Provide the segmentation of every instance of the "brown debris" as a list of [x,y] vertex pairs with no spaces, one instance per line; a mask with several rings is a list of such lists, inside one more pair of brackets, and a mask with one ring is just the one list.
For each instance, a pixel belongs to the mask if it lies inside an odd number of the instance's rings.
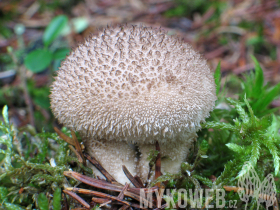
[[[124,193],[127,189],[129,186],[129,185],[127,182],[125,186],[123,189],[120,194],[119,194],[117,198],[122,200],[123,198],[124,200]],[[119,209],[126,209],[130,207],[128,205],[124,205]]]
[[[106,181],[100,180],[95,179],[72,171],[66,171],[65,170],[64,175],[68,177],[73,178],[88,185],[101,189],[113,191],[117,192],[121,192],[123,188],[122,186],[115,184],[110,183]],[[140,201],[140,188],[128,188],[127,191],[124,192],[124,195]],[[151,187],[153,188],[144,188],[145,191],[153,192],[157,190],[159,188],[155,187]]]
[[109,199],[102,198],[92,197],[92,201],[95,203],[96,203],[100,204],[105,203],[111,200]]
[[136,188],[141,188],[143,187],[143,183],[141,186],[141,182],[140,184],[137,179],[136,180],[128,170],[124,164],[122,167],[123,171],[127,177]]
[[90,162],[104,175],[109,182],[113,183],[117,183],[117,182],[103,167],[95,158],[90,156],[86,153],[84,153],[84,155],[87,159]]
[[[77,138],[74,131],[72,129],[71,132],[72,138],[68,136],[59,130],[58,128],[54,127],[55,132],[66,142],[71,145],[74,146],[76,150],[74,151],[80,162],[84,164],[85,166],[86,164],[85,159],[83,154],[82,151],[81,146],[78,140],[77,139]],[[71,149],[73,150],[74,149],[70,147],[70,149]]]
[[117,198],[122,200],[124,197],[124,192],[128,189],[129,185],[127,182],[123,189],[120,193]]
[[134,175],[134,179],[138,182],[139,186],[139,188],[144,188],[144,185],[140,177],[136,175],[135,177]]
[[[103,193],[95,191],[83,189],[77,188],[65,188],[69,191],[83,194],[91,195],[103,198],[112,200],[117,201],[122,204],[123,204],[134,207],[139,208],[140,208],[140,205],[126,201],[122,200],[117,197]],[[146,203],[147,201],[150,205],[149,201],[146,200]],[[145,203],[145,199],[143,199],[144,201]],[[143,209],[142,207],[141,209]]]
[[[123,199],[125,196],[129,197],[139,202],[143,202],[149,206],[158,206],[159,209],[162,209],[161,204],[161,199],[158,203],[156,199],[153,199],[153,204],[144,198],[140,198],[140,189],[142,189],[147,193],[153,193],[159,189],[162,200],[162,196],[164,189],[162,186],[160,190],[157,186],[155,187],[147,188],[143,188],[143,184],[138,176],[133,177],[126,167],[123,165],[123,169],[126,175],[137,188],[130,188],[127,182],[125,186],[121,186],[117,181],[112,182],[108,180],[112,180],[111,178],[107,179],[108,181],[104,180],[100,180],[85,176],[76,172],[70,171],[65,171],[64,175],[68,177],[73,178],[81,182],[99,189],[108,190],[116,192],[120,192],[117,197],[101,192],[84,189],[78,188],[74,188],[70,187],[66,189],[65,193],[69,195],[87,208],[88,208],[88,204],[83,202],[78,195],[74,193],[79,193],[88,195],[92,195],[92,201],[95,203],[101,204],[100,207],[110,204],[123,205],[120,209],[124,210],[133,207],[143,209],[139,204],[133,202],[129,202]],[[91,157],[86,153],[85,156],[94,166],[98,166],[97,168],[107,172],[106,176],[111,177],[111,175],[101,166],[97,160]],[[156,148],[159,149],[159,146]]]
[[77,201],[84,206],[89,209],[90,207],[90,205],[79,196],[73,192],[68,190],[63,190],[63,192],[67,194],[73,198]]

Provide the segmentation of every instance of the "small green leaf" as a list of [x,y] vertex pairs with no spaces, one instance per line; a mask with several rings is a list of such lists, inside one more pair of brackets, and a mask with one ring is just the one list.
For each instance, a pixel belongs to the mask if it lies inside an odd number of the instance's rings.
[[240,117],[244,123],[247,123],[249,120],[247,113],[246,113],[241,104],[239,101],[236,101],[231,98],[226,98],[226,99],[231,105],[235,106],[235,108],[237,112],[240,116]]
[[26,57],[24,61],[26,68],[35,73],[38,73],[42,71],[49,66],[52,60],[52,54],[49,50],[43,49],[38,49],[29,53]]
[[68,48],[60,48],[62,49],[58,49],[54,52],[53,57],[55,59],[56,59],[60,60],[65,58],[66,56],[70,51],[70,49]]
[[9,124],[8,110],[8,106],[6,104],[3,108],[2,113],[4,120],[5,123],[8,124]]
[[233,151],[237,153],[243,153],[245,150],[243,147],[238,145],[234,143],[227,143],[226,146]]
[[57,188],[54,193],[53,198],[53,210],[60,210],[61,208],[61,188]]
[[49,205],[48,200],[44,193],[41,193],[39,194],[37,199],[38,203],[39,206],[38,206],[40,210],[49,210]]
[[252,122],[249,122],[254,124],[255,122],[255,118],[256,118],[254,114],[253,110],[248,101],[246,97],[246,94],[244,97],[244,101],[248,109],[251,116],[250,115],[251,121]]
[[263,86],[264,80],[263,71],[259,63],[255,57],[253,56],[251,56],[252,60],[254,61],[255,67],[255,81],[254,90],[254,94],[256,97],[261,93]]
[[236,132],[237,130],[238,129],[234,126],[228,123],[220,122],[207,122],[201,126],[204,128],[211,128],[215,129],[228,130]]
[[261,150],[260,143],[256,141],[252,143],[251,156],[249,160],[249,162],[253,165],[251,166],[255,166],[260,156],[260,148]]
[[218,95],[220,89],[221,81],[221,62],[219,62],[216,68],[214,75],[216,87],[216,95]]
[[61,15],[56,17],[55,17],[50,23],[47,27],[43,35],[43,40],[44,44],[46,47],[49,46],[50,43],[59,36],[63,28],[66,26],[68,19],[65,15]]
[[262,101],[259,102],[261,103],[254,105],[260,110],[261,110],[267,107],[276,97],[280,95],[280,83],[278,83],[278,84],[274,86],[271,90],[266,93],[265,96]]

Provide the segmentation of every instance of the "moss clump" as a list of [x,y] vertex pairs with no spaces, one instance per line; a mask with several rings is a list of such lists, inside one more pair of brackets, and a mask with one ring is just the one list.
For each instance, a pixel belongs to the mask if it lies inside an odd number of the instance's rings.
[[[64,186],[71,186],[77,182],[73,181],[70,185],[63,175],[63,172],[69,170],[82,171],[88,174],[92,173],[90,169],[82,166],[76,157],[71,155],[67,143],[58,138],[57,133],[47,133],[43,131],[38,134],[34,134],[33,129],[25,128],[20,131],[9,123],[7,106],[5,106],[2,113],[4,121],[0,121],[0,127],[1,131],[0,144],[1,147],[0,152],[0,201],[3,207],[7,209],[20,209],[24,207],[45,209],[41,205],[46,206],[50,206],[50,208],[54,208],[60,204],[61,190]],[[68,134],[70,133],[64,129]],[[46,200],[48,201],[46,205]]]

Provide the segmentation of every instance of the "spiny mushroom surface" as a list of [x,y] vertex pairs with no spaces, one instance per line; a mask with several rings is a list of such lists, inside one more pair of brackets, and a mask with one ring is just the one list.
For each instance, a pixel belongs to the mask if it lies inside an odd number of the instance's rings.
[[[179,146],[187,146],[175,142],[193,142],[193,136],[213,108],[216,99],[214,79],[205,59],[188,44],[181,41],[177,38],[168,36],[164,31],[140,26],[121,26],[114,28],[107,28],[96,36],[92,36],[70,53],[63,62],[51,87],[51,109],[60,122],[69,128],[77,131],[86,139],[85,144],[87,150],[106,166],[107,161],[102,161],[102,157],[94,155],[98,150],[96,142],[106,142],[108,153],[120,153],[111,160],[121,168],[121,164],[130,162],[132,173],[136,173],[135,153],[132,147],[127,148],[129,154],[135,154],[128,160],[122,157],[122,151],[113,146],[117,141],[125,145],[129,142],[139,145],[140,150],[157,141],[161,144],[173,143]],[[184,158],[181,157],[175,161],[180,165]],[[109,169],[107,170],[113,174],[118,172]],[[187,149],[186,149],[183,156],[186,157]],[[112,147],[108,146],[112,141]]]

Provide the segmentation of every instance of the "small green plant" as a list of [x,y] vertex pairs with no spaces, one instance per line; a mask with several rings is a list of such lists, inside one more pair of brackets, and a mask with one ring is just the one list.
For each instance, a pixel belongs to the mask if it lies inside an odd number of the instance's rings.
[[[275,129],[275,127],[280,127],[280,124],[276,125],[273,121],[274,118],[270,115],[263,117],[260,119],[255,116],[252,109],[249,104],[246,98],[244,100],[249,110],[250,115],[248,115],[242,107],[242,103],[241,103],[230,98],[227,98],[227,100],[230,104],[235,106],[235,108],[239,115],[240,119],[237,118],[233,120],[234,124],[230,123],[220,122],[207,122],[204,126],[204,128],[210,128],[215,129],[226,130],[232,132],[235,136],[234,143],[232,142],[225,145],[235,153],[235,158],[240,164],[239,168],[245,163],[243,162],[248,161],[254,166],[256,166],[258,161],[258,166],[262,166],[261,161],[266,159],[267,160],[273,161],[274,165],[269,169],[274,169],[275,175],[278,175],[279,171],[279,154],[278,154],[280,139],[277,137],[280,136],[270,131]],[[241,170],[238,176],[242,176],[247,171]]]
[[[27,129],[23,131],[18,131],[14,126],[9,123],[7,106],[5,106],[2,113],[4,122],[0,121],[0,128],[1,132],[0,139],[0,203],[8,209],[21,209],[25,206],[36,207],[43,210],[49,209],[49,206],[56,210],[60,209],[61,193],[61,188],[66,185],[71,186],[65,178],[62,172],[69,170],[83,171],[87,174],[92,174],[91,169],[85,167],[79,162],[78,158],[69,155],[69,151],[68,144],[59,138],[56,133],[49,133],[43,132],[35,135],[28,131]],[[70,133],[64,129],[68,134]]]
[[67,25],[68,19],[65,15],[61,15],[54,18],[47,27],[43,35],[43,40],[44,48],[42,48],[36,49],[28,53],[24,60],[24,64],[26,68],[35,73],[41,72],[42,71],[50,65],[53,60],[62,60],[70,50],[69,48],[60,48],[53,50],[51,48],[51,44],[61,33],[63,29]]
[[252,58],[255,64],[255,73],[251,72],[247,75],[245,75],[245,80],[243,81],[239,81],[241,82],[241,86],[243,91],[239,94],[239,98],[242,102],[246,102],[242,99],[246,96],[256,116],[264,116],[268,114],[272,113],[279,109],[279,106],[278,108],[270,109],[268,107],[274,99],[275,99],[280,96],[280,83],[274,86],[270,87],[269,84],[265,85],[264,84],[264,79],[263,72],[260,65],[256,59],[256,58],[252,56]]
[[42,38],[43,44],[43,48],[38,48],[33,50],[26,55],[24,62],[25,67],[34,73],[38,73],[49,67],[51,63],[54,63],[52,69],[57,70],[61,62],[70,51],[69,47],[61,47],[57,46],[54,42],[60,35],[66,35],[72,32],[71,26],[74,32],[79,33],[86,29],[88,25],[88,20],[82,17],[74,18],[69,21],[65,15],[60,15],[55,18],[54,17],[45,30]]
[[[0,90],[0,105],[4,106],[6,103],[10,106],[24,107],[27,106],[27,112],[29,116],[29,122],[32,126],[36,126],[36,130],[46,129],[47,131],[51,131],[53,126],[49,125],[53,118],[51,116],[49,97],[49,87],[44,86],[51,78],[53,71],[57,70],[61,62],[69,52],[68,43],[59,41],[58,37],[66,34],[63,32],[68,26],[68,19],[65,15],[61,15],[54,18],[46,28],[43,34],[42,40],[40,39],[30,43],[28,47],[24,43],[23,35],[25,31],[25,27],[21,24],[17,24],[14,28],[15,33],[17,37],[18,48],[14,49],[10,46],[7,48],[8,54],[5,55],[7,58],[5,63],[4,70],[7,70],[20,78],[20,82],[15,85],[6,86]],[[37,81],[30,78],[28,72],[39,73],[47,69],[52,70],[44,73],[49,75],[41,85],[36,83]],[[69,34],[72,30],[68,31]],[[70,21],[72,24],[73,20]]]

